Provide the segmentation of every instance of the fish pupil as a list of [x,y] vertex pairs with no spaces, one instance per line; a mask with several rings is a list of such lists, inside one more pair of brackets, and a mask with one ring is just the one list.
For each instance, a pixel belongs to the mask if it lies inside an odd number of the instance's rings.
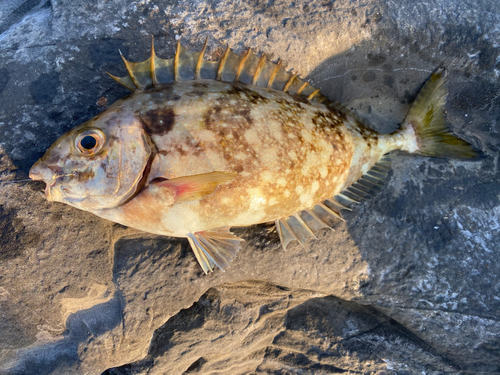
[[80,142],[81,147],[87,150],[91,150],[96,146],[97,142],[94,136],[86,136],[82,138]]

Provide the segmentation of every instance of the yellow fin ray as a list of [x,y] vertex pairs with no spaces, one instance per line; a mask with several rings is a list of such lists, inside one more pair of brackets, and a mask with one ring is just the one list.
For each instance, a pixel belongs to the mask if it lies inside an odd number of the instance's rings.
[[284,68],[280,66],[270,87],[271,88],[282,91],[285,87],[286,83],[289,81],[290,77],[292,74],[286,72]]
[[446,85],[446,71],[443,67],[439,67],[433,72],[424,85],[411,107],[408,114],[403,123],[399,132],[404,132],[411,128],[415,134],[416,142],[418,146],[416,150],[405,150],[410,152],[428,156],[443,157],[450,157],[466,159],[480,158],[484,155],[471,145],[465,141],[457,137],[449,131],[445,121],[445,106],[447,94]]
[[125,58],[120,51],[120,54],[127,70],[132,81],[137,88],[141,90],[151,85],[152,83],[151,69],[151,65],[150,58],[144,61],[135,63],[127,60]]
[[176,81],[199,79],[214,79],[226,82],[238,82],[285,91],[292,95],[299,95],[311,101],[322,102],[326,104],[330,103],[317,89],[298,77],[297,73],[292,74],[284,69],[281,62],[273,63],[264,55],[259,57],[249,50],[241,57],[228,48],[220,61],[210,61],[204,60],[204,53],[206,49],[206,41],[202,52],[193,52],[186,49],[178,42],[175,57],[170,59],[159,58],[154,51],[154,42],[152,38],[151,58],[141,62],[131,62],[122,57],[128,72],[128,77],[117,77],[108,73],[112,78],[125,87],[133,91],[140,90],[145,90],[150,87],[170,83]]
[[130,76],[121,77],[117,77],[113,75],[108,72],[106,72],[110,77],[123,86],[132,91],[136,91],[138,89],[137,88],[134,83],[130,77]]
[[244,55],[239,58],[239,62],[238,67],[235,78],[235,81],[237,81],[245,83],[242,79],[241,81],[241,74],[244,70],[244,67],[247,60],[250,56],[250,58],[254,56],[251,52],[251,49],[249,49]]
[[201,68],[203,64],[203,58],[206,50],[208,39],[208,37],[207,37],[204,44],[203,49],[199,54],[196,67],[195,74],[195,78],[196,80],[201,79]]
[[298,74],[296,73],[292,75],[291,75],[288,80],[283,89],[284,92],[288,92],[288,91],[290,87],[293,83],[295,79],[296,79]]
[[176,81],[181,80],[191,80],[195,79],[196,69],[201,52],[192,52],[185,49],[178,41],[178,46],[176,56],[177,62],[178,60]]
[[267,60],[267,58],[264,53],[260,58],[255,72],[253,76],[252,83],[255,86],[260,76],[262,69],[265,64]]

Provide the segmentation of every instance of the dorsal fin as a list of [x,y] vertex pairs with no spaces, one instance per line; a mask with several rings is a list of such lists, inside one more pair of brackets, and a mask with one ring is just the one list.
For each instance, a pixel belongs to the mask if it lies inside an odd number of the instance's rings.
[[299,95],[311,101],[330,104],[329,100],[324,97],[318,90],[305,81],[299,78],[297,73],[293,74],[285,71],[281,62],[273,63],[264,55],[259,57],[249,50],[242,56],[236,54],[228,48],[220,61],[208,61],[203,59],[207,40],[201,52],[192,52],[187,50],[178,42],[175,57],[170,59],[163,59],[156,56],[154,49],[154,42],[152,37],[151,57],[144,61],[136,63],[128,61],[122,56],[129,75],[125,77],[117,77],[108,73],[112,78],[125,87],[133,91],[141,91],[150,87],[177,81],[200,79],[212,79],[227,82],[240,82],[287,92],[292,95]]

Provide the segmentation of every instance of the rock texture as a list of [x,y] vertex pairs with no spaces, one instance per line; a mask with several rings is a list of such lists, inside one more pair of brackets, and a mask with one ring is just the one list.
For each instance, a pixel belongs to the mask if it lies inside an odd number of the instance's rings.
[[310,290],[284,288],[267,282],[247,281],[211,288],[191,307],[174,316],[155,332],[146,359],[107,372],[111,374],[136,373],[180,373],[187,372],[232,374],[258,372],[273,373],[279,370],[283,373],[313,372],[318,373],[338,373],[346,370],[367,372],[391,370],[416,371],[451,371],[454,367],[434,349],[395,321],[389,318],[372,307],[367,307],[331,296],[324,296]]
[[[208,1],[101,0],[63,1],[16,0],[0,3],[0,333],[0,374],[75,374],[252,373],[331,373],[349,371],[391,373],[500,372],[500,265],[498,261],[500,194],[498,163],[500,142],[500,11],[495,0],[422,2],[403,1]],[[247,241],[228,271],[203,275],[186,241],[136,232],[64,205],[45,202],[41,183],[12,181],[26,178],[29,168],[60,134],[104,110],[105,106],[128,93],[103,73],[125,74],[117,49],[135,62],[148,58],[150,34],[155,36],[157,55],[172,57],[177,38],[190,49],[200,49],[207,35],[209,57],[218,59],[226,44],[239,53],[249,47],[274,59],[283,58],[287,67],[309,78],[330,98],[344,102],[382,133],[396,130],[423,82],[434,68],[443,63],[449,70],[447,117],[454,131],[485,152],[485,159],[473,163],[397,154],[388,184],[377,197],[359,205],[331,230],[324,230],[303,249],[297,243],[284,253],[272,225],[235,229]]]

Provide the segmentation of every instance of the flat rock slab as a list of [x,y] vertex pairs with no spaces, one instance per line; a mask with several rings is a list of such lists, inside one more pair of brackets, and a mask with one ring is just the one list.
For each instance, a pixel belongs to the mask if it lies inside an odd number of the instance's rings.
[[320,295],[310,290],[284,288],[271,283],[259,281],[245,281],[211,288],[195,303],[188,309],[182,310],[156,330],[150,345],[148,356],[140,361],[107,372],[111,374],[178,373],[188,372],[232,374],[237,373],[296,373],[302,371],[327,374],[343,372],[347,369],[364,372],[391,370],[416,372],[449,371],[456,370],[452,363],[400,324],[373,308],[342,300],[336,297]]
[[[500,178],[498,167],[500,140],[500,11],[495,0],[469,2],[446,0],[433,4],[402,1],[227,1],[61,1],[16,0],[0,3],[0,331],[0,374],[95,374],[243,372],[281,373],[362,371],[397,372],[500,372],[500,265],[498,257],[500,238]],[[208,58],[220,59],[226,44],[240,54],[250,47],[310,79],[330,99],[341,101],[381,132],[393,132],[404,117],[422,84],[435,68],[443,63],[449,70],[447,118],[453,131],[483,151],[486,157],[476,163],[396,154],[387,186],[373,199],[358,205],[330,230],[323,230],[303,248],[293,243],[285,253],[271,224],[234,229],[246,242],[229,269],[204,276],[185,240],[148,235],[108,222],[65,205],[45,202],[42,183],[12,181],[26,178],[29,168],[62,133],[94,116],[128,92],[104,74],[125,75],[118,49],[132,61],[145,60],[149,53],[150,35],[155,35],[157,55],[172,58],[178,38],[189,49],[200,50],[208,35]]]

